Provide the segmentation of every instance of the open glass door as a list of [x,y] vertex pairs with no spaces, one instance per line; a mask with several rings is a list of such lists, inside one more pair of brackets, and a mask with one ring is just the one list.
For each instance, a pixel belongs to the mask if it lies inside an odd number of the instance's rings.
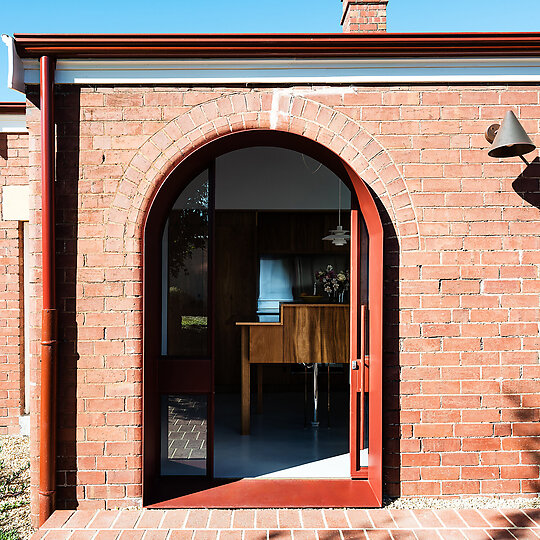
[[350,405],[351,409],[350,422],[350,462],[352,478],[367,478],[368,473],[369,453],[369,363],[368,344],[369,282],[368,265],[369,241],[364,221],[361,214],[358,210],[352,210],[351,215],[351,316],[350,321],[351,329],[350,352],[351,398]]
[[378,505],[382,505],[382,402],[383,270],[383,229],[378,210],[369,189],[352,168],[345,164],[346,171],[355,187],[359,208],[351,212],[351,236],[358,239],[351,243],[351,478],[357,482],[365,478],[370,493]]

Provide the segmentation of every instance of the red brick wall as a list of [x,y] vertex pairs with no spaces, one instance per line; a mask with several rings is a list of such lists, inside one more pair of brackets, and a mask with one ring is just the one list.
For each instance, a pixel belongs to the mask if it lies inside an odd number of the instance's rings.
[[364,33],[381,32],[386,32],[387,26],[386,22],[387,16],[387,8],[388,0],[343,0],[343,13],[341,22],[344,32]]
[[[58,125],[58,247],[63,251],[58,261],[61,352],[58,460],[59,506],[114,507],[140,504],[141,489],[142,271],[141,247],[143,219],[150,200],[165,172],[183,153],[221,134],[257,127],[292,131],[321,142],[349,161],[376,194],[385,226],[385,463],[385,491],[392,495],[459,495],[466,494],[531,495],[538,491],[540,378],[538,324],[540,312],[539,193],[536,164],[526,170],[518,158],[501,161],[489,158],[483,132],[508,109],[514,110],[533,140],[539,141],[539,95],[536,86],[441,86],[265,89],[146,88],[82,88],[57,95]],[[38,110],[31,108],[28,116],[31,134],[33,252],[39,262]],[[33,352],[38,352],[39,289],[35,286]],[[36,481],[37,415],[33,417],[33,485]],[[38,383],[38,357],[33,356],[33,380]]]
[[[0,434],[19,435],[19,420],[24,404],[23,381],[23,362],[24,348],[22,324],[22,256],[22,229],[17,221],[1,221],[0,215]],[[0,203],[2,195],[2,188],[7,185],[27,185],[28,147],[28,134],[0,133]]]
[[39,90],[34,94],[29,93],[27,103],[27,126],[29,130],[29,138],[28,174],[30,197],[29,204],[30,208],[29,217],[29,243],[30,259],[29,264],[32,269],[32,275],[28,293],[30,306],[28,315],[29,323],[30,355],[29,361],[30,369],[30,378],[32,390],[30,397],[30,442],[31,506],[33,525],[37,526],[38,493],[37,488],[39,480],[39,446],[40,396],[40,359],[42,287],[41,282],[42,273],[41,258],[41,195],[40,138],[40,110],[32,103],[39,103]]

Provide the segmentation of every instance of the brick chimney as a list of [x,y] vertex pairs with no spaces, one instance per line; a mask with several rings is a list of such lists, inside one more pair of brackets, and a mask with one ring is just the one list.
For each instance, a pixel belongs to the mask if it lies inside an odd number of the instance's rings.
[[386,15],[388,0],[342,0],[343,4],[343,14],[341,24],[343,27],[343,32],[352,33],[365,33],[386,32]]

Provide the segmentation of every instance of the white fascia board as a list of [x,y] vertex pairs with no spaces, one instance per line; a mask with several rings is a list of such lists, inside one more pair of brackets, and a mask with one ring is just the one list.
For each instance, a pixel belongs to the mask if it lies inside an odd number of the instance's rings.
[[8,77],[7,84],[8,88],[18,91],[24,94],[25,92],[25,85],[24,81],[25,75],[25,71],[21,59],[18,55],[15,47],[14,40],[11,36],[4,34],[2,36],[2,40],[6,45],[8,49]]
[[14,114],[0,114],[0,133],[27,133],[28,131],[26,124],[26,118],[24,114],[20,115]]
[[[477,83],[540,82],[540,57],[529,58],[414,59],[279,59],[252,59],[230,60],[226,59],[172,60],[146,59],[108,60],[94,59],[58,60],[56,65],[55,84],[228,84],[243,83],[288,84],[301,83],[341,84],[382,83]],[[34,60],[23,60],[25,71],[25,84],[39,84],[39,63]]]

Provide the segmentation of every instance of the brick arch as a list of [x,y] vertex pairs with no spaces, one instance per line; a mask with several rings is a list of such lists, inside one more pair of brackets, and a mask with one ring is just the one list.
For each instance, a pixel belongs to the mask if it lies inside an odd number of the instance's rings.
[[417,250],[419,246],[419,234],[415,210],[405,182],[387,151],[360,124],[341,112],[297,93],[285,90],[276,90],[272,92],[240,92],[224,96],[201,104],[174,119],[153,135],[141,146],[127,167],[108,213],[109,234],[123,239],[126,252],[140,252],[138,241],[142,241],[142,227],[150,204],[157,189],[182,159],[205,143],[224,135],[249,129],[270,129],[294,133],[306,137],[327,147],[349,164],[377,196],[395,226],[402,250]]

